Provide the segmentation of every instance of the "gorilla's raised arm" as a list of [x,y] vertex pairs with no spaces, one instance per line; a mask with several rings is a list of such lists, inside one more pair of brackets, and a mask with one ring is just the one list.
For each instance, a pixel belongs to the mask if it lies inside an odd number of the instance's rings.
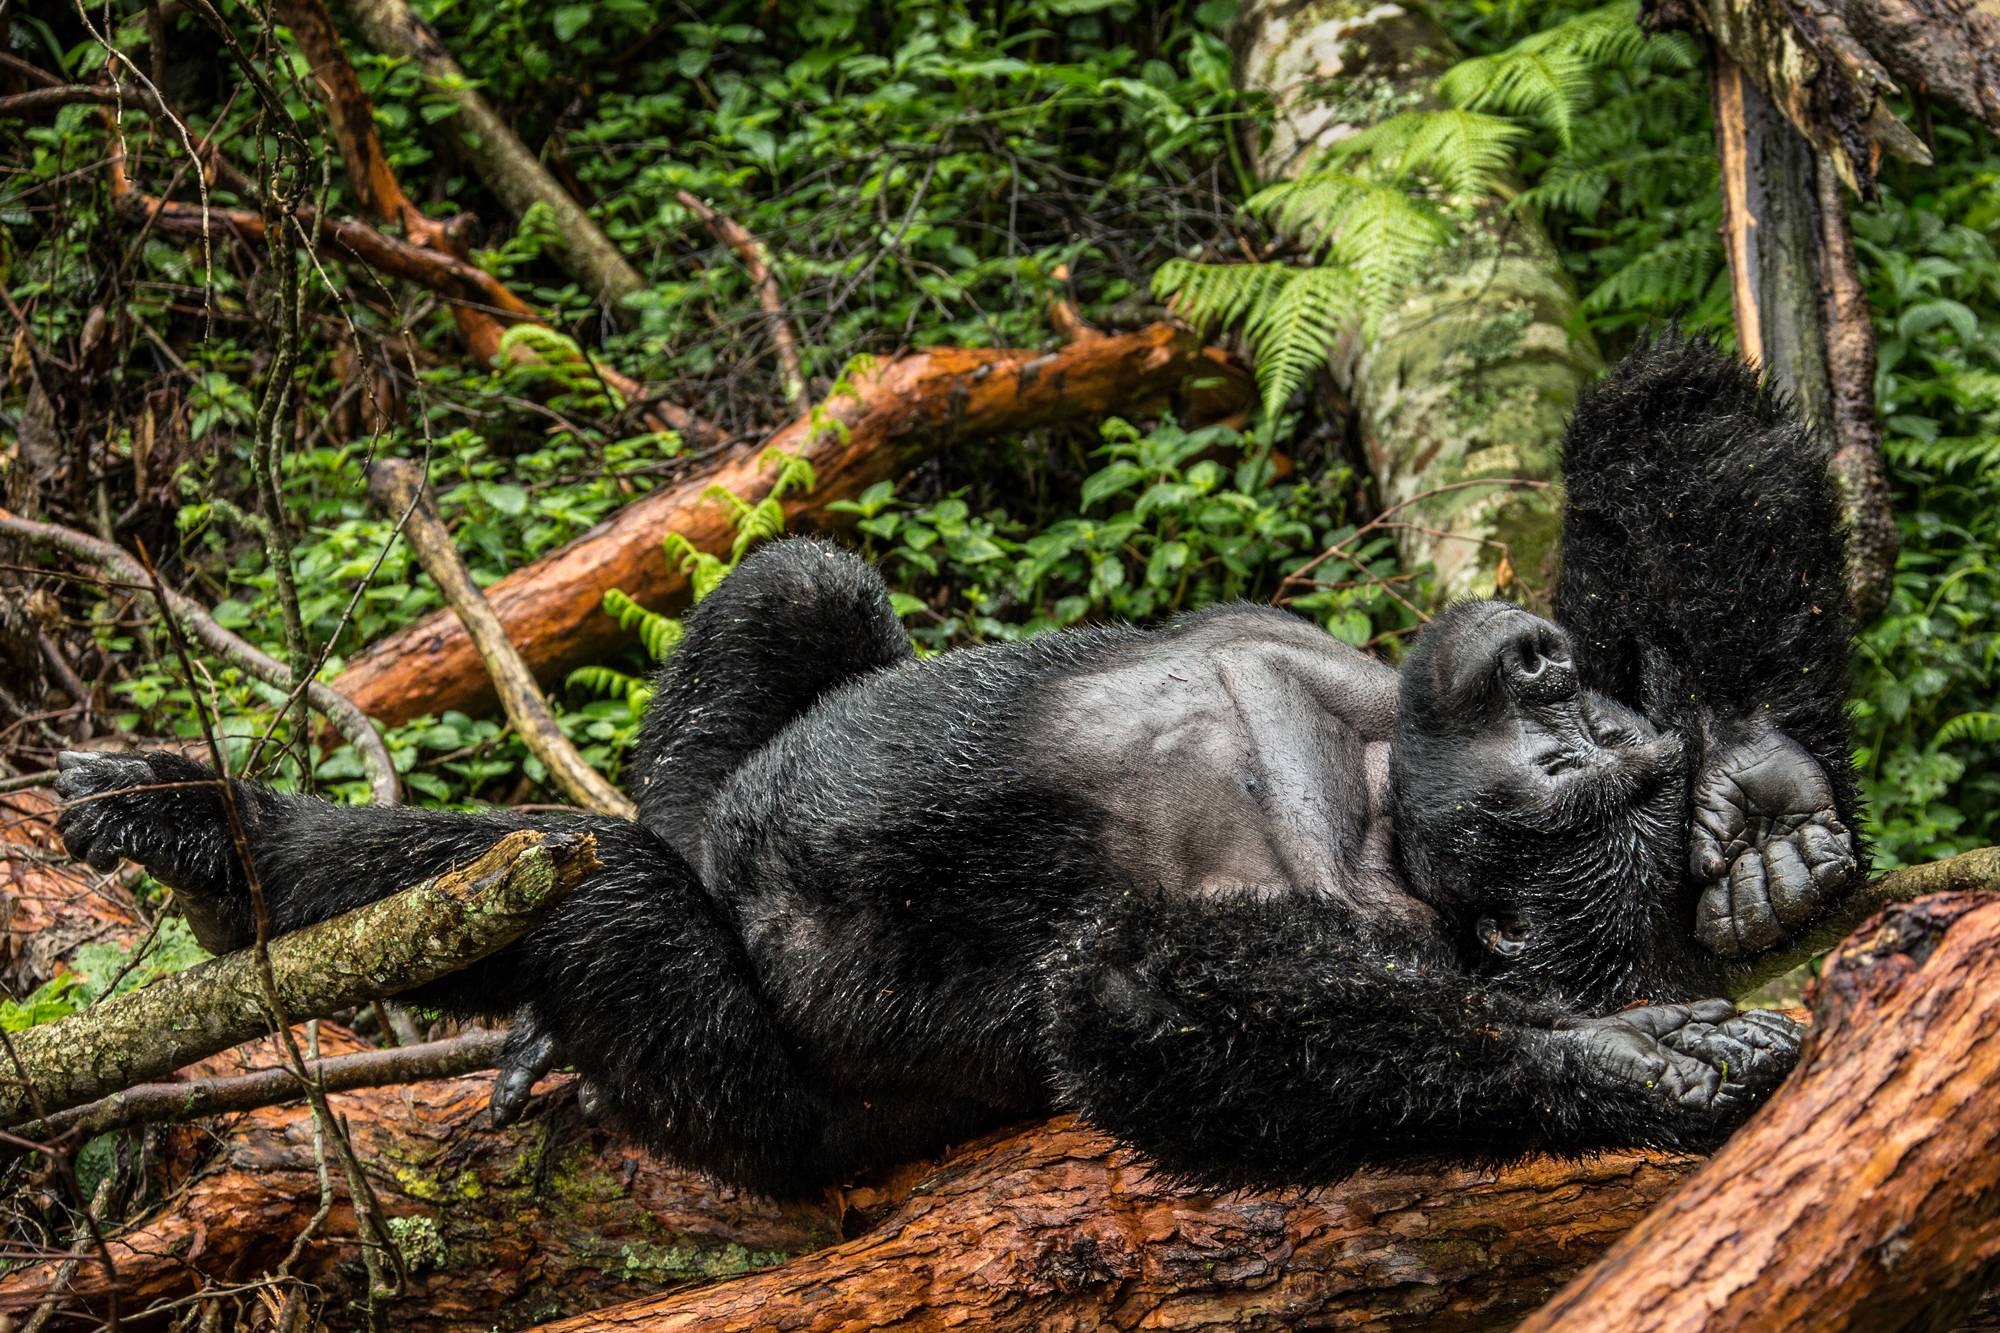
[[1844,530],[1825,439],[1750,368],[1704,341],[1670,333],[1625,359],[1581,399],[1564,444],[1567,502],[1554,616],[1572,635],[1581,682],[1679,734],[1689,749],[1693,828],[1689,875],[1702,894],[1697,927],[1703,943],[1725,957],[1768,948],[1816,914],[1824,900],[1869,871],[1846,705],[1853,626],[1846,606]]

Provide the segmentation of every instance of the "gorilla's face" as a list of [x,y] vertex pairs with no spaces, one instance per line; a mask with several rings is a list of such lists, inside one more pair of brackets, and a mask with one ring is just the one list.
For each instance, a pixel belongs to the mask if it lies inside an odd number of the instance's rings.
[[1600,1011],[1639,999],[1663,1001],[1702,994],[1706,969],[1692,944],[1692,910],[1680,872],[1686,861],[1686,765],[1681,740],[1613,701],[1580,688],[1567,636],[1561,628],[1504,602],[1472,602],[1454,607],[1427,628],[1403,668],[1391,768],[1396,834],[1412,892],[1440,910],[1478,971],[1535,983]]

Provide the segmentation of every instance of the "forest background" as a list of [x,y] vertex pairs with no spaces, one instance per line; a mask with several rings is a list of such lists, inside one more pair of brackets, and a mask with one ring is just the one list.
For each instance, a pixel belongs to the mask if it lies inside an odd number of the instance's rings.
[[[1422,15],[1400,77],[1322,81],[1316,92],[1367,131],[1286,155],[1289,111],[1244,74],[1244,21],[1233,1],[1044,0],[986,5],[780,0],[735,4],[416,2],[451,70],[383,50],[375,25],[393,0],[357,0],[332,11],[387,173],[417,206],[380,233],[458,256],[451,282],[423,282],[312,240],[385,210],[335,148],[341,109],[310,46],[263,8],[226,2],[0,3],[1,508],[146,556],[163,584],[274,661],[334,683],[364,652],[445,603],[364,472],[377,459],[420,459],[473,582],[489,587],[618,513],[737,458],[796,498],[817,480],[765,442],[846,437],[841,405],[924,349],[1067,349],[1181,320],[1255,373],[1218,422],[1185,392],[1108,418],[1079,412],[1023,432],[971,434],[816,514],[881,568],[918,651],[933,652],[1120,617],[1146,622],[1232,598],[1279,602],[1392,662],[1440,599],[1493,590],[1545,609],[1555,491],[1513,485],[1505,467],[1480,474],[1527,522],[1438,538],[1385,486],[1379,451],[1399,427],[1371,376],[1420,310],[1484,258],[1528,255],[1542,295],[1472,300],[1428,374],[1451,407],[1424,420],[1447,447],[1545,425],[1601,367],[1670,321],[1735,347],[1708,70],[1692,36],[1643,31],[1637,3],[1447,0]],[[1874,396],[1900,549],[1887,602],[1862,630],[1852,705],[1879,866],[1919,865],[1998,842],[2000,490],[2000,156],[1986,127],[1944,104],[1902,94],[1889,100],[1936,163],[1880,162],[1878,199],[1848,201],[1878,352]],[[237,769],[346,802],[382,794],[370,757],[214,637],[176,642],[150,575],[0,532],[0,793],[43,783],[59,749],[176,741],[197,752],[210,724]],[[432,708],[420,676],[378,746],[413,804],[547,808],[579,799],[499,710]],[[614,588],[589,613],[618,648],[546,680],[555,726],[614,784],[634,742],[652,665],[674,649],[677,603],[645,608]],[[202,957],[154,882],[130,873],[131,932],[74,949],[44,985],[0,1002],[7,1032],[57,1019]],[[702,549],[650,532],[647,557],[705,590],[753,543],[785,528],[782,509],[714,496],[725,539]],[[539,197],[494,180],[466,107],[483,98],[549,183]],[[8,1225],[53,1256],[89,1228],[14,1172]],[[89,1139],[65,1195],[77,1204],[130,1169],[114,1133]],[[278,198],[303,206],[297,245],[260,234]],[[617,256],[580,257],[574,207],[586,208]],[[1565,349],[1521,379],[1529,333]],[[363,1007],[345,1016],[378,1032],[408,1015]],[[718,1274],[647,1269],[656,1285]]]

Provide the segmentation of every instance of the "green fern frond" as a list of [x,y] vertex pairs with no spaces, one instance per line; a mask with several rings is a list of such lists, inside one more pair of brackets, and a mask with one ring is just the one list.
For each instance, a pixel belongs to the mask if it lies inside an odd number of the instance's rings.
[[1413,276],[1425,260],[1453,239],[1453,230],[1426,202],[1413,198],[1397,185],[1373,182],[1341,172],[1322,172],[1266,188],[1246,203],[1247,210],[1265,215],[1275,227],[1299,238],[1321,254],[1322,262],[1351,268],[1372,301],[1393,284]]
[[602,666],[585,666],[569,673],[565,680],[565,686],[605,697],[623,697],[633,709],[641,708],[653,693],[642,679]]
[[1361,288],[1355,276],[1341,267],[1331,266],[1300,270],[1246,319],[1245,334],[1256,346],[1256,372],[1267,420],[1275,421],[1288,398],[1327,358],[1335,338],[1343,328],[1358,322],[1362,312]]
[[1593,96],[1592,64],[1576,55],[1560,52],[1522,52],[1517,48],[1493,56],[1467,60],[1451,67],[1440,80],[1440,93],[1464,114],[1486,109],[1537,119],[1553,130],[1566,148],[1574,142],[1573,129],[1576,117],[1584,110]]
[[1992,712],[1971,712],[1951,718],[1939,729],[1932,743],[1932,749],[1963,740],[1990,744],[2000,740],[2000,715]]
[[621,590],[611,589],[605,593],[602,602],[603,609],[619,623],[621,629],[628,631],[637,630],[649,654],[656,660],[665,660],[678,644],[683,634],[683,626],[679,620],[652,612],[639,605]]
[[1230,326],[1270,299],[1271,295],[1289,281],[1295,270],[1284,264],[1205,264],[1179,258],[1165,261],[1153,276],[1152,291],[1157,300],[1168,301],[1178,316],[1205,333]]
[[1883,441],[1882,448],[1885,455],[1898,464],[1930,471],[1947,472],[1966,467],[1981,473],[2000,468],[2000,436],[1943,437],[1927,441],[1909,437],[1893,436]]
[[[694,601],[702,601],[721,581],[733,566],[733,562],[724,562],[720,557],[698,550],[680,533],[670,533],[663,539],[663,548],[668,562],[689,577]],[[750,508],[720,487],[711,487],[704,498],[713,498],[718,491],[746,511]]]
[[1676,236],[1644,252],[1600,283],[1582,302],[1583,310],[1594,312],[1620,305],[1641,306],[1691,302],[1700,298],[1723,265],[1721,238],[1703,229]]
[[1397,182],[1424,175],[1439,182],[1450,192],[1464,196],[1504,194],[1503,179],[1514,166],[1516,148],[1527,136],[1527,131],[1507,118],[1461,109],[1437,111],[1411,111],[1392,116],[1336,144],[1329,154],[1330,161],[1341,162],[1367,156],[1377,179]]
[[[778,449],[769,449],[760,457],[760,470],[776,462],[779,466],[779,474],[768,497],[778,501],[789,490],[811,490],[815,484],[815,475],[810,462],[799,454],[787,453]],[[838,428],[843,445],[850,439],[845,424],[834,420],[832,424]]]
[[1571,57],[1599,66],[1618,64],[1639,58],[1653,39],[1639,26],[1641,8],[1639,0],[1619,0],[1615,3],[1577,15],[1553,28],[1525,37],[1501,55],[1553,55]]

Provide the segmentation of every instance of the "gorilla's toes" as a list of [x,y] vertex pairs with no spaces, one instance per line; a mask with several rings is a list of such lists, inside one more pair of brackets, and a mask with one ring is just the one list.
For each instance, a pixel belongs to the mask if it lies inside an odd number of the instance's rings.
[[553,1067],[556,1057],[556,1040],[551,1036],[536,1029],[523,1034],[511,1035],[499,1061],[489,1103],[493,1127],[500,1128],[513,1124],[525,1109],[535,1084]]
[[1737,1014],[1729,1000],[1713,1000],[1691,1005],[1649,1006],[1575,1024],[1565,1032],[1599,1076],[1631,1088],[1640,1088],[1671,1105],[1686,1137],[1694,1141],[1730,1129],[1779,1084],[1797,1062],[1803,1027],[1769,1010]]

